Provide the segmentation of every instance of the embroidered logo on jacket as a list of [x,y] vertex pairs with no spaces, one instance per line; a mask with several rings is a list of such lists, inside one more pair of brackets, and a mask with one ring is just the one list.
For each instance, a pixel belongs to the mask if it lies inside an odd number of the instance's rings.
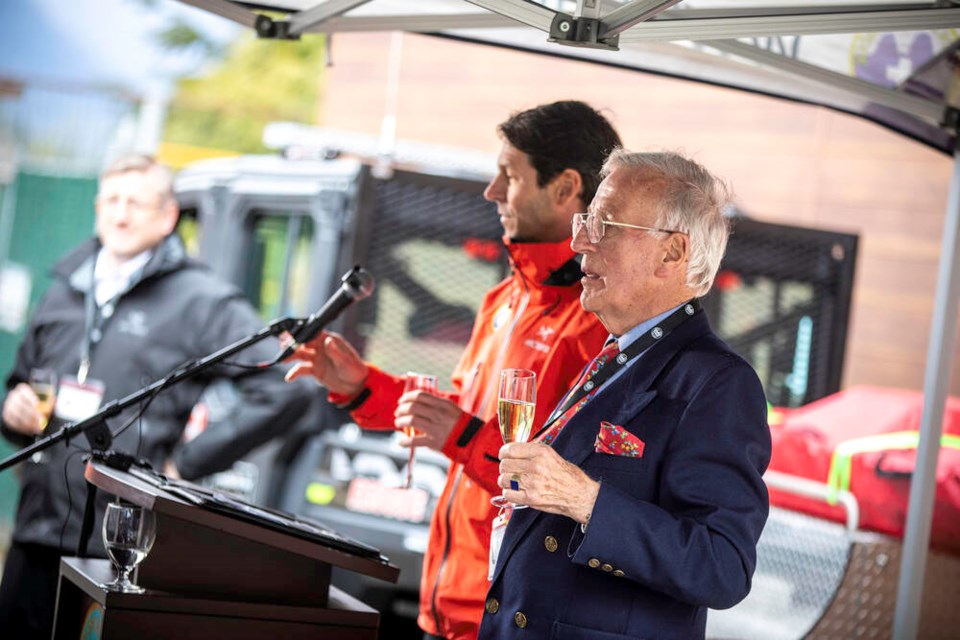
[[529,338],[524,341],[524,345],[531,348],[544,353],[549,353],[550,347],[547,345],[531,338]]
[[532,348],[543,353],[549,353],[550,347],[548,343],[556,332],[554,328],[544,325],[535,331],[539,340],[529,338],[524,341],[525,346]]
[[149,332],[146,320],[146,312],[139,310],[132,310],[117,321],[117,330],[121,333],[131,334],[140,337],[145,337]]
[[537,331],[537,336],[544,342],[548,341],[551,337],[557,331],[553,328],[548,326],[541,326]]

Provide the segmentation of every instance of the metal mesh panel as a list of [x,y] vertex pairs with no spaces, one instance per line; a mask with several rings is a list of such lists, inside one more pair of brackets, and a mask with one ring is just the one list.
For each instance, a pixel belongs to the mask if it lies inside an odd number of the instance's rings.
[[856,236],[741,220],[736,225],[714,287],[705,301],[711,320],[720,335],[754,366],[763,383],[769,401],[777,406],[797,407],[837,391],[840,386],[856,249]]
[[751,593],[738,606],[722,611],[710,611],[708,616],[707,637],[734,640],[789,640],[802,638],[813,628],[833,599],[844,576],[850,552],[850,538],[844,526],[794,512],[773,508],[758,545],[758,555]]
[[[807,637],[811,640],[844,640],[855,638],[886,640],[892,637],[902,546],[900,541],[881,536],[860,533],[853,544],[849,566],[835,599],[816,626]],[[926,640],[954,640],[960,636],[960,609],[957,605],[960,600],[960,557],[930,551],[927,560],[920,616],[920,625],[917,637]]]
[[481,197],[482,184],[478,182],[432,180],[398,172],[391,180],[375,180],[368,265],[379,281],[373,298],[363,304],[359,330],[366,339],[365,357],[388,371],[413,370],[437,375],[443,387],[453,369],[470,334],[478,306],[486,291],[504,276],[504,252],[500,241],[501,229],[493,206]]

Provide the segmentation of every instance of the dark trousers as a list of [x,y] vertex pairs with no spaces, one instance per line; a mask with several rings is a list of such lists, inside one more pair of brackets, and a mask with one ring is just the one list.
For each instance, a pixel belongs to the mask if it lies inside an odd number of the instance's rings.
[[59,572],[60,555],[58,550],[43,546],[12,543],[4,562],[3,576],[0,582],[0,629],[4,638],[23,640],[50,640],[52,632]]

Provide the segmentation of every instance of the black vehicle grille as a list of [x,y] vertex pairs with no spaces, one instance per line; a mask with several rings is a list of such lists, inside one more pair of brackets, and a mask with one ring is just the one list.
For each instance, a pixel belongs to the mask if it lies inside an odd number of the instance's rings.
[[389,179],[374,179],[373,184],[373,203],[365,231],[368,241],[364,250],[368,267],[378,278],[378,287],[373,300],[364,303],[357,329],[368,360],[391,372],[415,371],[437,375],[442,388],[448,384],[449,377],[470,335],[479,303],[485,292],[504,276],[506,261],[501,239],[501,229],[494,206],[482,198],[483,183],[397,172]]
[[754,366],[764,386],[768,401],[777,406],[796,407],[838,391],[840,387],[857,244],[857,236],[739,219],[735,224],[717,280],[704,302],[714,328],[731,346]]

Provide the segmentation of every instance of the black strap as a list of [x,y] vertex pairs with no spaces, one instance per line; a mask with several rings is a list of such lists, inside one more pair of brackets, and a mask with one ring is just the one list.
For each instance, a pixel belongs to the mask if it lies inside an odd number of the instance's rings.
[[[96,280],[92,276],[89,288],[85,294],[85,321],[84,338],[81,344],[81,362],[77,378],[80,383],[84,385],[91,363],[92,351],[102,338],[107,325],[114,315],[120,298],[128,292],[143,279],[145,265],[132,274],[126,286],[112,298],[101,306],[97,306],[95,293],[96,289]],[[94,258],[94,272],[96,263],[98,256]],[[103,312],[109,306],[109,313]]]
[[456,445],[460,447],[465,447],[485,423],[474,415],[468,423],[464,430],[456,441]]
[[371,389],[368,387],[364,387],[358,395],[347,403],[340,405],[333,405],[338,409],[344,410],[348,412],[351,412],[359,408],[371,395]]
[[633,359],[661,340],[681,324],[703,310],[699,298],[694,298],[680,307],[633,342],[615,357],[607,361],[589,381],[572,389],[544,425],[544,429],[562,415],[572,406],[580,401],[583,397],[601,386],[614,375],[622,369]]

